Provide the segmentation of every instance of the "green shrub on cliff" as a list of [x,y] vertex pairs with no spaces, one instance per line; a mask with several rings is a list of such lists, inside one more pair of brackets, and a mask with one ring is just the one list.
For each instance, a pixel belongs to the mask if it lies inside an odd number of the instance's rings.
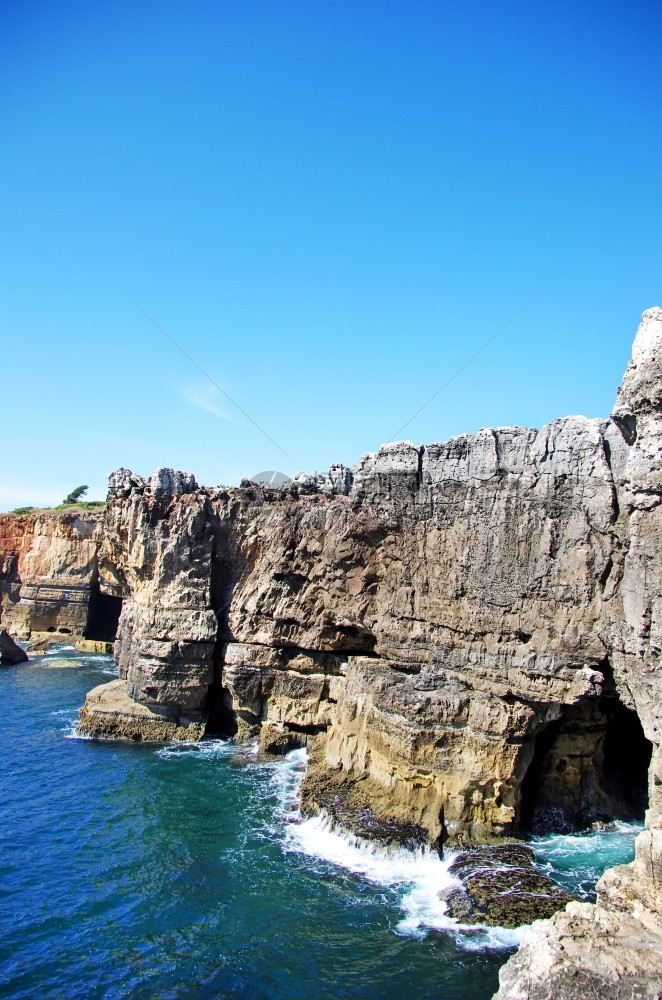
[[18,507],[12,510],[11,513],[16,515],[20,515],[27,514],[33,511],[35,507],[29,506],[25,506],[21,507]]

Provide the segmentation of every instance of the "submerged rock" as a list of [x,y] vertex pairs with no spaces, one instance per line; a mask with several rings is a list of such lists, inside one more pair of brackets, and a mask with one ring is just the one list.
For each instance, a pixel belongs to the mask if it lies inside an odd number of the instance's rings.
[[461,880],[462,886],[444,890],[440,896],[446,901],[449,915],[466,924],[483,924],[512,928],[551,916],[576,898],[535,867],[533,850],[522,844],[509,843],[495,846],[480,847],[460,853],[449,868],[450,873]]
[[18,646],[6,630],[0,631],[0,665],[14,665],[28,661],[28,656],[24,650]]
[[85,664],[79,661],[71,660],[63,658],[58,659],[49,657],[40,658],[40,665],[45,669],[77,669],[75,670],[85,669]]

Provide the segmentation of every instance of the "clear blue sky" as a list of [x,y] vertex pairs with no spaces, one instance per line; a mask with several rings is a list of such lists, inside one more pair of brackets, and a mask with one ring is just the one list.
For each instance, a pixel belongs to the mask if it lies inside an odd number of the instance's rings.
[[[261,0],[107,3],[6,0],[0,6],[1,369],[3,391],[0,508],[57,501],[80,482],[101,498],[108,473],[121,464],[147,475],[160,464],[191,471],[205,484],[232,484],[265,468],[320,470],[378,448],[534,292],[535,300],[401,436],[422,444],[486,426],[541,423],[565,414],[608,415],[642,310],[662,301],[662,8],[655,2],[482,2]],[[293,458],[287,461],[127,302],[133,296]]]

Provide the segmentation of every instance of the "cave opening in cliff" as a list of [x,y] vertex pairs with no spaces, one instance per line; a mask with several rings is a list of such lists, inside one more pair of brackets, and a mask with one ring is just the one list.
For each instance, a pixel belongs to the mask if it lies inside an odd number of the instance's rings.
[[86,639],[111,642],[115,640],[122,604],[121,598],[106,594],[101,592],[98,581],[91,586],[87,623],[84,634]]
[[520,823],[521,829],[535,833],[557,832],[565,833],[590,827],[593,823],[606,823],[616,820],[642,820],[648,804],[648,774],[653,746],[645,737],[637,713],[625,707],[614,691],[602,697],[563,708],[561,717],[547,725],[536,737],[533,756],[522,785]]

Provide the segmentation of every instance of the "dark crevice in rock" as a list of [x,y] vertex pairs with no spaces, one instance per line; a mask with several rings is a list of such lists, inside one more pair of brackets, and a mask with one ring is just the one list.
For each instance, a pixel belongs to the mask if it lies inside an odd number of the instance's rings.
[[[210,593],[211,604],[218,621],[218,628],[214,653],[214,677],[208,691],[206,705],[208,712],[207,733],[231,737],[236,735],[240,727],[230,694],[222,683],[225,650],[228,642],[235,641],[228,623],[229,612],[235,587],[245,567],[245,562],[238,557],[232,519],[217,521],[212,552]],[[234,516],[238,514],[240,508],[237,504]]]
[[100,592],[98,574],[91,585],[88,609],[87,625],[83,634],[86,639],[112,642],[115,640],[122,606],[122,598]]
[[210,735],[233,737],[238,732],[238,726],[236,714],[232,707],[232,701],[226,689],[222,686],[219,670],[219,675],[209,687],[207,699],[208,718],[206,732]]
[[628,445],[634,444],[637,438],[637,423],[636,416],[631,414],[612,414],[613,421],[618,427]]
[[536,737],[533,758],[521,786],[520,828],[536,833],[565,832],[588,828],[591,824],[623,820],[642,820],[648,804],[647,780],[653,746],[645,737],[637,714],[626,708],[617,696],[607,667],[602,665],[605,671],[605,694],[601,697],[563,708],[561,717],[547,725]]

